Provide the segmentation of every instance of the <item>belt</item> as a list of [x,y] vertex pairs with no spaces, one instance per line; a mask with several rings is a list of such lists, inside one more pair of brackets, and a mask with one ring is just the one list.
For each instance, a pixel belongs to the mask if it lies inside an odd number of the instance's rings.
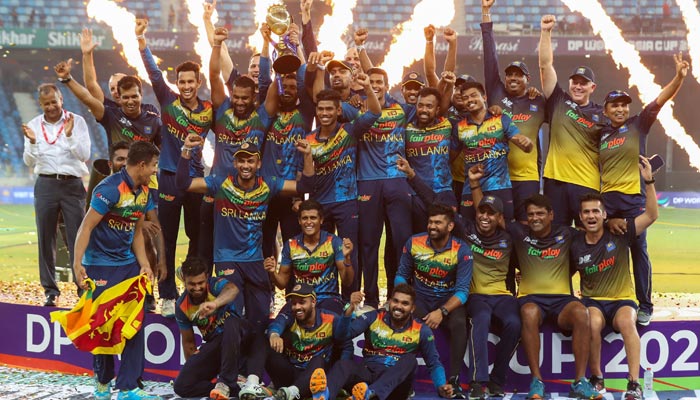
[[48,178],[59,180],[69,180],[80,179],[80,177],[70,175],[56,174],[39,174],[39,177]]

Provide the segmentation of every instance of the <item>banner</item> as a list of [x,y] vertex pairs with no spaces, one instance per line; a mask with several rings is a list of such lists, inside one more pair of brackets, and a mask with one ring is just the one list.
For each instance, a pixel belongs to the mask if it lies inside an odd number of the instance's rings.
[[[0,363],[29,368],[60,371],[77,374],[91,373],[92,359],[90,354],[78,351],[64,334],[59,324],[49,322],[51,308],[43,307],[0,303],[0,312],[4,321],[3,339],[0,343]],[[679,389],[693,390],[700,389],[700,352],[698,348],[700,329],[700,321],[655,321],[649,326],[640,328],[642,354],[641,359],[642,368],[653,368],[656,382],[669,384]],[[153,314],[147,314],[145,332],[146,348],[145,353],[146,367],[145,380],[169,381],[175,377],[184,361],[180,335],[175,321]],[[552,326],[544,326],[541,335],[540,365],[549,391],[569,391],[564,381],[574,379],[574,365],[570,338],[552,330]],[[627,368],[621,335],[606,330],[603,335],[602,367],[606,379],[627,377]],[[531,379],[525,355],[520,347],[510,361],[507,390],[527,391]],[[444,332],[437,330],[436,336],[443,365],[449,365],[446,354],[450,354]],[[420,367],[416,378],[418,382],[427,383],[429,376],[423,362],[419,360]],[[362,337],[355,338],[355,355],[361,356]],[[491,355],[498,337],[491,334],[489,347]],[[465,366],[462,371],[462,382],[468,382]]]
[[658,192],[657,197],[659,206],[666,207],[681,208],[700,209],[700,192]]
[[0,204],[33,204],[34,200],[34,188],[31,186],[0,186]]
[[[40,48],[63,49],[80,49],[79,30],[26,29],[16,28],[0,28],[0,46],[33,49]],[[629,37],[625,38],[643,55],[669,55],[688,50],[687,41],[682,35],[677,37],[658,34],[652,34],[641,37]],[[602,39],[594,36],[553,36],[552,45],[556,55],[594,55],[606,55]],[[153,51],[193,51],[196,38],[195,32],[148,31],[147,42]],[[538,52],[539,37],[536,33],[529,36],[517,35],[495,35],[498,54],[517,56],[530,56]],[[483,51],[481,31],[476,31],[459,37],[458,46],[458,55],[481,55]],[[386,54],[392,42],[392,37],[389,33],[383,34],[370,34],[365,44],[366,51],[374,55]],[[226,43],[232,52],[251,52],[247,47],[249,33],[231,33]],[[111,50],[115,43],[110,31],[94,30],[93,39],[98,45],[97,50]],[[436,53],[443,54],[447,53],[448,44],[439,40],[435,44]]]

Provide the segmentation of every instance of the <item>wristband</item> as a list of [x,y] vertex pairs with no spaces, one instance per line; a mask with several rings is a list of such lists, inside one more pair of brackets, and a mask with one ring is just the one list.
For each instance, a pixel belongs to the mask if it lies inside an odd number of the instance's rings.
[[655,183],[655,179],[653,178],[650,180],[644,180],[644,183],[647,184],[653,184]]
[[137,40],[145,40],[145,36],[143,35],[138,35],[136,36]]
[[473,190],[481,189],[481,187],[479,186],[470,186],[470,190],[474,191]]
[[441,312],[443,316],[447,316],[449,315],[449,311],[443,306],[442,305],[439,309]]
[[195,148],[191,147],[188,147],[184,145],[181,148],[181,152],[185,152],[188,153],[193,152],[191,151]]
[[73,77],[69,76],[66,78],[58,78],[58,81],[62,83],[66,84],[72,80],[72,78]]
[[365,50],[365,46],[363,45],[357,45],[354,47],[356,47],[358,54],[363,50]]
[[213,43],[212,48],[221,47],[221,44],[214,44]]

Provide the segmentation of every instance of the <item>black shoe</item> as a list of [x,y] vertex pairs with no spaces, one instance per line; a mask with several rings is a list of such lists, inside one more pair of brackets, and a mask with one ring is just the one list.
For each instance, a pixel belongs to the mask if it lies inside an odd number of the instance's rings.
[[489,381],[486,386],[487,386],[487,390],[490,397],[502,397],[506,394],[505,393],[501,386],[495,382]]
[[459,382],[459,377],[457,376],[453,376],[448,379],[448,383],[452,385],[453,390],[453,394],[452,398],[459,399],[466,399],[467,397]]
[[488,393],[487,393],[483,384],[479,382],[472,382],[470,385],[470,389],[468,398],[472,400],[484,400],[488,398]]
[[604,379],[595,375],[590,375],[592,376],[588,379],[595,390],[602,394],[606,393],[606,389]]
[[150,295],[146,295],[145,300],[145,307],[144,305],[145,312],[150,313],[154,313],[156,309],[156,304],[154,296]]
[[48,294],[50,295],[46,295],[46,300],[44,304],[44,306],[49,307],[56,307],[56,305],[58,301],[58,295],[52,294]]
[[643,396],[642,390],[639,382],[633,381],[628,381],[627,390],[623,396],[623,400],[642,400]]

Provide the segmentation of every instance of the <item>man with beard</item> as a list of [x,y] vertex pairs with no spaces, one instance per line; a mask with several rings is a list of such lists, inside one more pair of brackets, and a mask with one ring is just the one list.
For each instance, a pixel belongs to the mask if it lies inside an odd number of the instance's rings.
[[[487,98],[483,86],[477,82],[466,82],[461,87],[461,93],[469,113],[467,117],[456,123],[453,132],[453,148],[459,152],[458,156],[463,158],[466,170],[482,162],[486,170],[481,182],[481,187],[484,192],[500,198],[505,203],[504,216],[507,223],[513,219],[514,214],[511,184],[507,160],[509,144],[513,144],[525,152],[531,152],[533,148],[532,141],[520,133],[509,117],[504,114],[496,116],[487,110],[486,102]],[[475,216],[474,205],[470,187],[465,185],[461,194],[460,206],[463,217],[468,220],[474,220]]]
[[[184,261],[180,269],[184,282],[185,290],[176,303],[176,319],[181,335],[185,361],[174,383],[174,391],[178,396],[189,397],[208,397],[217,400],[228,399],[234,389],[238,387],[237,382],[239,367],[239,360],[242,350],[255,348],[252,342],[257,340],[257,346],[264,345],[264,341],[252,334],[248,322],[242,319],[233,302],[239,292],[237,286],[223,278],[210,277],[208,265],[200,258],[189,258]],[[262,360],[256,356],[246,358],[249,370],[262,370]],[[197,348],[193,329],[196,325],[203,338],[203,343]]]
[[[189,61],[183,62],[175,68],[178,94],[169,88],[147,45],[145,37],[148,21],[144,19],[137,19],[135,30],[141,56],[160,106],[162,125],[161,129],[162,153],[159,166],[159,184],[158,215],[165,244],[165,260],[167,271],[167,276],[164,281],[159,283],[159,294],[162,300],[161,309],[162,316],[173,318],[175,313],[175,300],[178,296],[175,280],[175,253],[180,224],[180,216],[184,211],[184,220],[185,232],[189,240],[187,255],[191,257],[198,253],[201,195],[177,189],[175,176],[180,153],[186,137],[191,134],[201,136],[206,135],[212,125],[213,117],[213,110],[211,102],[198,98],[197,92],[202,83],[199,64]],[[201,160],[201,150],[193,153],[194,161],[189,175],[195,177],[203,176],[204,167]]]
[[[688,62],[682,59],[682,54],[674,55],[675,75],[671,82],[665,86],[657,98],[645,107],[640,114],[630,117],[629,105],[633,99],[626,93],[618,90],[610,92],[606,97],[604,103],[604,114],[610,119],[610,124],[606,125],[601,133],[600,154],[602,188],[601,190],[607,214],[610,218],[634,218],[645,211],[645,198],[638,171],[638,156],[646,154],[646,138],[663,105],[674,97],[680,88],[689,68]],[[651,265],[647,251],[646,231],[642,231],[631,246],[636,295],[639,305],[636,321],[643,326],[648,325],[653,314],[651,270]],[[613,233],[623,234],[627,225],[623,224],[613,229]]]
[[[394,287],[389,300],[389,310],[375,310],[361,315],[351,322],[348,337],[353,338],[360,334],[364,334],[363,362],[359,364],[352,360],[340,360],[332,367],[327,376],[323,368],[318,368],[313,372],[310,382],[310,388],[315,400],[335,399],[340,389],[347,385],[354,385],[352,389],[353,399],[408,399],[412,386],[414,373],[417,366],[417,353],[421,353],[439,395],[444,398],[452,398],[453,387],[446,381],[445,371],[436,348],[433,334],[429,327],[418,319],[414,319],[412,314],[415,309],[416,293],[412,286],[403,283]],[[354,292],[352,296],[348,313],[355,310],[364,297],[361,292]]]
[[419,93],[425,86],[424,78],[419,74],[415,72],[409,72],[403,79],[401,86],[401,92],[403,96],[405,104],[417,105]]
[[[544,196],[537,194],[527,199],[525,203],[528,219],[528,226],[515,222],[508,223],[508,230],[511,235],[521,274],[518,296],[522,324],[521,338],[532,376],[528,399],[544,399],[544,385],[539,365],[540,341],[539,333],[541,324],[547,319],[564,332],[571,333],[575,367],[575,379],[570,388],[569,397],[590,400],[598,400],[603,397],[592,385],[585,376],[589,353],[591,334],[587,309],[578,298],[573,296],[571,284],[570,249],[576,230],[572,227],[552,224],[554,217],[550,200]],[[483,179],[484,167],[471,169],[469,183],[477,199],[482,194],[480,183]]]
[[104,127],[107,134],[107,145],[121,141],[131,142],[138,141],[147,141],[159,146],[161,141],[161,121],[159,115],[148,111],[143,111],[141,106],[142,96],[142,89],[141,82],[136,76],[126,76],[120,79],[117,86],[120,102],[118,107],[109,107],[91,95],[87,89],[72,78],[71,73],[73,59],[56,64],[55,69],[58,79],[68,87],[71,91],[83,104],[87,106],[97,122]]
[[313,288],[319,308],[341,314],[345,305],[340,296],[340,279],[345,286],[349,286],[354,278],[354,271],[350,258],[353,248],[353,242],[347,238],[342,239],[321,229],[323,222],[323,206],[312,198],[302,202],[299,206],[299,211],[298,223],[301,227],[302,233],[287,241],[283,244],[281,265],[278,272],[276,257],[267,257],[264,262],[264,267],[268,271],[271,280],[279,289],[283,290],[300,283],[306,284]]
[[[93,192],[90,207],[78,231],[75,246],[74,275],[82,289],[88,289],[87,278],[97,282],[102,281],[107,283],[96,287],[92,300],[98,299],[104,291],[128,279],[144,274],[152,281],[153,275],[144,249],[142,224],[146,213],[155,207],[147,186],[157,169],[159,151],[153,144],[145,142],[134,142],[129,149],[126,167],[101,181]],[[145,339],[144,330],[140,329],[133,337],[127,340],[121,353],[121,362],[115,385],[120,391],[117,399],[141,399],[155,400],[161,397],[149,395],[138,387],[138,380],[144,370]],[[115,376],[114,355],[93,355],[93,367],[96,385],[94,395],[95,399],[104,400],[112,398],[110,383]]]
[[[214,197],[214,225],[215,231],[214,252],[215,276],[224,277],[237,285],[243,296],[236,299],[236,309],[245,309],[246,319],[251,322],[253,335],[263,335],[268,324],[273,292],[268,274],[263,265],[261,227],[266,215],[270,200],[277,195],[295,195],[298,189],[303,192],[310,185],[305,179],[313,179],[314,173],[310,147],[306,141],[300,140],[297,144],[297,150],[304,153],[304,166],[303,175],[299,187],[294,180],[281,180],[276,177],[266,177],[257,175],[261,165],[261,157],[258,147],[251,143],[243,143],[233,156],[233,170],[231,175],[210,175],[205,178],[191,178],[188,173],[191,149],[203,143],[203,138],[191,134],[186,140],[178,166],[177,177],[178,188],[196,193],[207,193]],[[250,370],[247,382],[238,397],[264,395],[267,391],[259,385],[260,372]]]
[[525,152],[517,146],[511,147],[508,156],[508,167],[512,184],[513,202],[516,220],[525,222],[527,218],[523,205],[524,200],[534,194],[539,193],[540,185],[539,160],[539,143],[538,138],[541,125],[547,120],[545,100],[541,94],[531,99],[528,90],[528,86],[530,82],[530,75],[526,64],[520,61],[511,62],[505,69],[505,82],[501,80],[499,73],[499,65],[490,12],[495,0],[482,0],[482,20],[481,27],[483,42],[485,85],[489,104],[501,106],[504,112],[518,128],[519,132],[533,143],[535,151]]
[[[476,210],[476,221],[464,221],[459,214],[455,221],[454,235],[464,240],[470,247],[473,254],[473,264],[470,289],[466,305],[466,311],[471,328],[469,340],[470,389],[469,398],[482,399],[488,396],[502,396],[510,359],[520,339],[521,326],[519,312],[519,305],[508,288],[513,276],[509,262],[512,249],[512,242],[510,236],[501,226],[503,222],[503,202],[495,196],[482,196],[481,190],[474,190],[474,199],[478,206]],[[426,204],[432,204],[438,201],[437,196],[433,189],[420,178],[406,160],[400,158],[397,167],[406,173],[410,184]],[[488,334],[493,321],[498,329],[500,340],[496,348],[493,371],[489,375],[488,368]],[[478,182],[483,174],[483,165],[475,165],[469,171],[470,180]],[[461,389],[452,382],[457,394]]]
[[[359,136],[375,122],[380,115],[381,107],[369,83],[369,78],[364,74],[360,74],[357,80],[364,85],[367,98],[368,111],[350,122],[340,124],[338,120],[342,113],[340,94],[332,89],[324,90],[317,94],[316,115],[319,122],[317,129],[309,133],[307,139],[310,145],[315,166],[316,180],[311,197],[324,206],[324,224],[321,228],[328,232],[337,232],[339,237],[348,238],[353,244],[357,243],[359,224],[358,218],[359,210],[356,173],[357,151],[357,143]],[[359,278],[357,257],[355,252],[351,257],[351,263],[354,267],[354,279],[351,286],[343,282],[342,293],[348,297],[351,292],[359,289]]]
[[604,222],[607,217],[601,194],[593,194],[582,197],[580,218],[585,232],[580,232],[574,239],[571,250],[571,257],[581,277],[581,294],[590,314],[591,342],[589,364],[592,375],[591,382],[599,386],[598,390],[604,391],[605,387],[601,365],[601,331],[607,325],[611,325],[614,331],[621,333],[623,340],[628,363],[628,378],[627,391],[622,398],[626,400],[638,400],[642,398],[641,388],[638,381],[640,366],[640,339],[635,325],[637,306],[629,271],[629,249],[636,236],[646,230],[658,217],[658,207],[651,168],[648,159],[640,155],[642,178],[645,182],[646,208],[644,212],[633,219],[626,219],[625,224],[627,229],[624,235],[615,235],[605,228]]
[[462,361],[467,348],[465,304],[469,295],[469,285],[472,278],[472,253],[467,244],[451,234],[455,226],[454,219],[455,213],[452,206],[434,202],[428,209],[427,232],[412,236],[405,245],[394,284],[397,286],[405,283],[412,284],[416,291],[416,296],[414,317],[423,320],[426,325],[434,330],[441,327],[449,332],[449,348],[450,354],[449,381],[454,391],[454,398],[466,398],[459,384],[459,377]]
[[541,33],[539,47],[539,62],[543,91],[546,98],[546,111],[549,117],[550,133],[550,143],[544,170],[544,193],[552,202],[555,224],[569,225],[578,220],[579,199],[582,194],[600,191],[599,154],[600,133],[604,116],[602,107],[591,101],[590,97],[596,88],[594,71],[586,66],[578,66],[569,77],[569,89],[567,93],[559,86],[557,75],[553,65],[553,52],[551,38],[555,22],[554,15],[544,15],[541,20]]
[[[215,136],[214,156],[210,173],[211,176],[224,178],[230,174],[234,156],[244,142],[261,148],[266,134],[273,121],[273,117],[277,111],[278,97],[276,83],[270,86],[266,103],[255,108],[255,97],[256,83],[248,76],[239,76],[234,82],[230,97],[226,95],[224,83],[221,77],[221,55],[220,48],[228,37],[228,31],[224,28],[216,28],[214,35],[214,43],[210,60],[209,77],[211,88],[211,97],[213,105],[216,110],[212,130]],[[201,208],[200,257],[204,259],[211,264],[213,259],[213,248],[215,240],[213,236],[215,230],[214,225],[215,214],[213,197],[205,195]],[[268,37],[263,35],[267,42]]]
[[[74,243],[80,222],[84,216],[86,192],[81,179],[89,173],[85,163],[90,157],[90,137],[87,125],[82,117],[64,110],[61,92],[55,84],[43,84],[38,87],[38,103],[43,113],[21,126],[24,137],[23,161],[38,176],[34,186],[34,202],[37,230],[40,283],[44,289],[45,301],[44,306],[56,307],[60,291],[56,283],[55,270],[55,258],[56,236],[59,211],[63,216],[66,228],[67,245],[71,261],[74,262]],[[74,282],[78,283],[76,275]]]
[[[298,398],[306,399],[312,395],[309,386],[310,377],[316,368],[327,369],[333,361],[333,349],[346,343],[351,311],[342,317],[338,314],[318,307],[316,293],[311,285],[299,282],[295,284],[287,296],[290,307],[286,310],[282,310],[268,328],[267,333],[271,350],[267,356],[266,369],[277,389],[274,400],[292,400]],[[351,343],[343,357],[348,360],[352,355]]]

